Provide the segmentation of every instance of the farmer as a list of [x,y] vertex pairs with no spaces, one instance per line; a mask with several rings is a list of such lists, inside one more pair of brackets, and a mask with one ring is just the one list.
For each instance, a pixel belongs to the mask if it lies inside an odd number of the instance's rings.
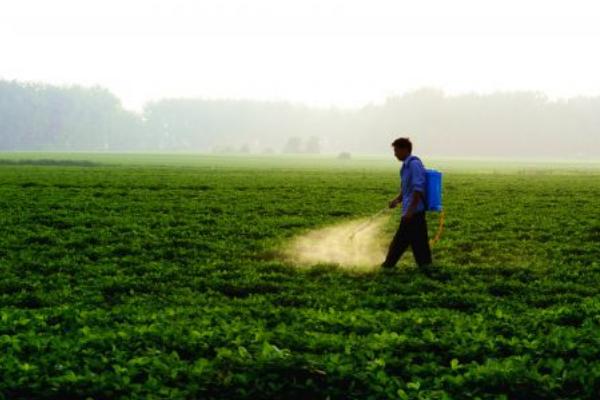
[[389,208],[395,208],[398,204],[402,204],[402,217],[399,227],[390,244],[387,256],[382,265],[383,268],[393,268],[410,244],[417,264],[424,270],[428,269],[432,261],[425,215],[425,192],[426,175],[425,168],[420,159],[412,154],[412,142],[407,138],[397,138],[392,144],[395,156],[398,160],[403,162],[400,172],[401,184],[400,194],[389,202]]

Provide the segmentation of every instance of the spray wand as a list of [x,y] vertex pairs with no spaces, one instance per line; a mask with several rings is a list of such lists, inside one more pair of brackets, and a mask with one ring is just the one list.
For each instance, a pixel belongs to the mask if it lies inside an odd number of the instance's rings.
[[386,206],[371,216],[368,220],[364,222],[354,229],[354,230],[349,236],[349,240],[353,240],[356,234],[361,231],[367,227],[378,217],[382,214],[389,210],[391,210],[392,209],[387,206]]
[[[375,219],[387,211],[392,210],[388,207],[385,207],[380,210],[371,216],[368,220],[364,222],[354,229],[354,231],[349,235],[349,239],[353,240],[356,234],[368,227]],[[440,213],[439,224],[436,232],[433,238],[428,242],[432,248],[440,239],[444,228],[445,220],[445,213],[443,208]]]

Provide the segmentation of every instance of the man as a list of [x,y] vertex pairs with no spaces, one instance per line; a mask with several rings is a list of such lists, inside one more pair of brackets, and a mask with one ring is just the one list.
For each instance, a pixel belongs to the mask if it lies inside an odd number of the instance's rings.
[[427,226],[425,215],[425,189],[426,179],[425,168],[420,159],[412,154],[412,142],[407,138],[398,138],[392,144],[395,156],[398,160],[403,162],[400,172],[401,184],[401,190],[399,195],[390,201],[389,208],[395,208],[398,204],[402,204],[402,218],[398,229],[390,245],[386,259],[382,265],[383,268],[393,268],[410,244],[417,264],[426,272],[431,263],[431,251],[429,245]]

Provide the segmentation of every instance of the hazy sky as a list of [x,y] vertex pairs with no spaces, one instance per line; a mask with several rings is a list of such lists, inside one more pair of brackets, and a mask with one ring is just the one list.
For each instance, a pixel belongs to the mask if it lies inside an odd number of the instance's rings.
[[508,0],[494,1],[472,0],[411,1],[303,0],[218,0],[212,1],[154,0],[0,0],[0,78],[104,86],[120,97],[128,108],[139,109],[145,101],[165,97],[246,98],[295,101],[316,105],[358,106],[424,86],[433,86],[452,93],[523,89],[542,90],[554,97],[600,94],[600,1]]

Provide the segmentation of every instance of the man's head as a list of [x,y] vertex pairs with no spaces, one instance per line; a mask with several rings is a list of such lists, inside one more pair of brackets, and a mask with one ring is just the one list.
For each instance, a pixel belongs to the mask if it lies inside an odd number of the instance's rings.
[[394,150],[394,155],[398,160],[403,161],[411,154],[412,150],[412,144],[409,138],[398,138],[392,142],[392,146]]

